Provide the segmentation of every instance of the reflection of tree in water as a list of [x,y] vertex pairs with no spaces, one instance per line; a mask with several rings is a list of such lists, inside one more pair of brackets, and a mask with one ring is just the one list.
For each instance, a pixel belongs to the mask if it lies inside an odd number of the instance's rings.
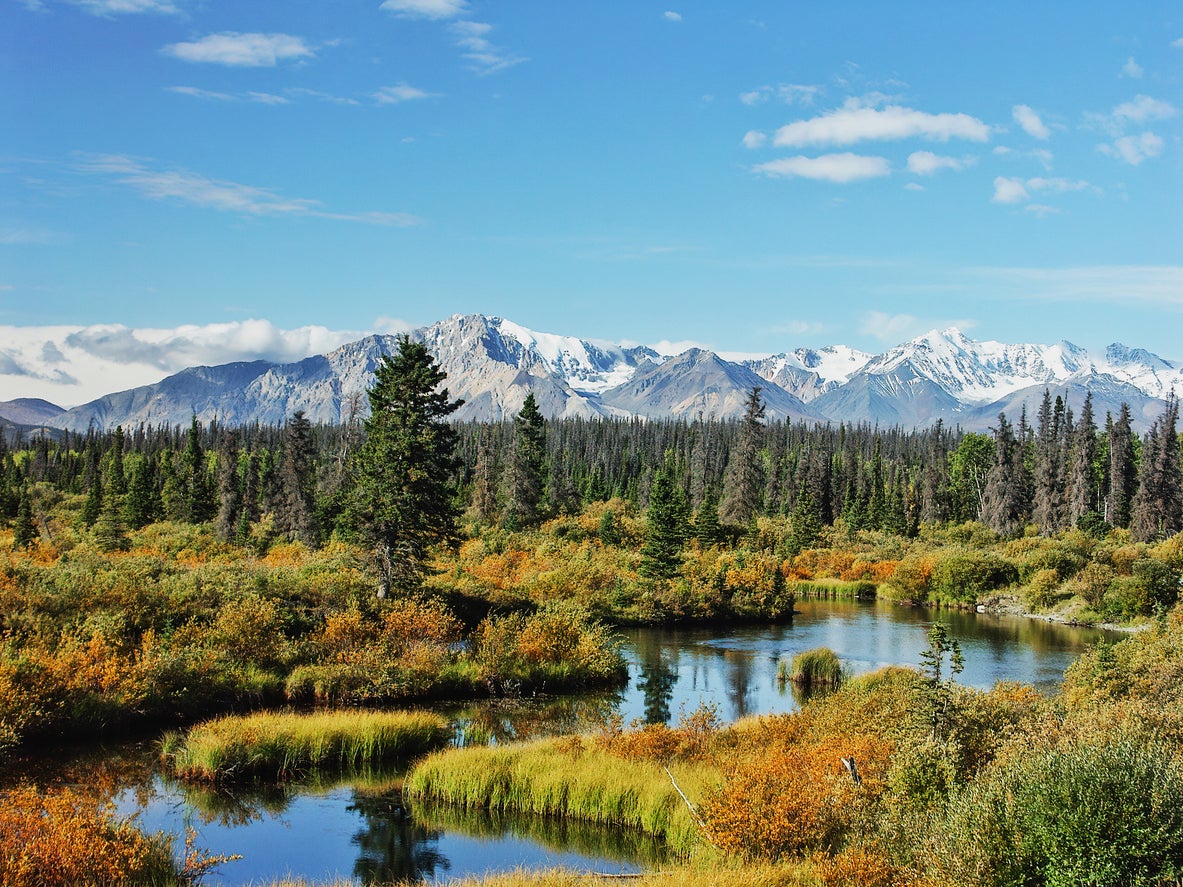
[[439,833],[420,826],[408,815],[402,804],[401,794],[396,792],[373,794],[355,792],[348,810],[357,812],[363,820],[363,827],[351,840],[359,849],[359,857],[354,866],[354,874],[366,884],[404,882],[415,882],[434,878],[451,867],[448,859],[438,851]]
[[678,678],[676,669],[664,660],[660,646],[647,651],[639,664],[640,677],[637,682],[638,689],[642,692],[644,701],[644,720],[646,724],[668,723],[671,716],[670,705]]
[[737,650],[725,650],[723,654],[726,670],[727,695],[732,707],[732,717],[737,720],[749,714],[749,703],[748,698],[752,692],[752,686],[755,658],[750,652]]
[[578,696],[548,697],[543,696],[496,699],[445,712],[456,724],[458,745],[500,743],[585,732],[603,725],[621,704],[622,694],[618,692],[598,692]]

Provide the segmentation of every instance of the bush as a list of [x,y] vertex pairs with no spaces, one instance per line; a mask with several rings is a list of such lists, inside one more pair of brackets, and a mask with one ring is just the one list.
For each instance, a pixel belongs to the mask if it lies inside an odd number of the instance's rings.
[[1017,759],[988,772],[953,797],[936,833],[929,862],[935,873],[957,883],[984,885],[1045,884],[1050,886],[1155,884],[1176,879],[1183,871],[1183,770],[1168,748],[1121,739],[1046,751]]
[[1015,564],[993,552],[962,548],[939,555],[934,566],[930,585],[933,598],[941,603],[974,603],[991,592],[1016,583],[1019,577]]

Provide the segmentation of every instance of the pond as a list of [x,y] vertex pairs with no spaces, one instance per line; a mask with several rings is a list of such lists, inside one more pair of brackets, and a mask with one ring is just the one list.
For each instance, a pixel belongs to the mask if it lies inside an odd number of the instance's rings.
[[[258,884],[288,875],[318,881],[345,879],[363,883],[401,879],[443,880],[490,871],[561,866],[610,873],[632,872],[662,863],[662,848],[651,840],[614,830],[527,817],[496,817],[439,809],[404,809],[398,772],[366,773],[345,780],[244,790],[214,790],[184,785],[153,772],[150,745],[124,746],[101,757],[98,766],[107,776],[89,776],[81,759],[60,778],[113,780],[118,811],[137,814],[142,828],[184,834],[188,827],[196,832],[196,845],[216,854],[241,854],[243,859],[225,864],[211,880],[221,884]],[[798,601],[799,614],[791,625],[671,629],[634,629],[623,632],[631,680],[622,691],[558,699],[520,699],[446,709],[457,725],[457,743],[481,743],[591,730],[617,712],[627,722],[674,722],[704,704],[713,705],[724,722],[755,714],[795,710],[800,702],[776,677],[779,660],[820,645],[834,649],[850,672],[861,673],[892,664],[917,666],[934,614],[877,602]],[[1017,680],[1052,691],[1073,659],[1106,633],[1023,618],[943,611],[939,616],[962,647],[966,664],[960,683],[986,689],[999,680]]]

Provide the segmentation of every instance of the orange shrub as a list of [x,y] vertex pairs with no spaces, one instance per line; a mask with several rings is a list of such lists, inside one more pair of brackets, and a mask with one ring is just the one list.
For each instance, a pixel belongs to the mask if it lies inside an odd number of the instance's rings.
[[[863,806],[881,796],[890,748],[886,742],[870,736],[834,736],[755,756],[738,764],[722,789],[703,804],[703,815],[714,843],[723,850],[766,859],[800,855],[816,850],[834,849]],[[843,756],[855,758],[863,783],[857,786],[840,761]]]
[[913,882],[906,872],[893,865],[884,852],[877,848],[858,845],[846,848],[836,855],[820,854],[812,859],[815,874],[824,887],[902,887]]
[[126,821],[120,821],[94,801],[68,789],[42,795],[32,786],[0,793],[0,882],[9,887],[50,887],[86,884],[160,883],[177,880],[168,839],[160,835],[149,837]]

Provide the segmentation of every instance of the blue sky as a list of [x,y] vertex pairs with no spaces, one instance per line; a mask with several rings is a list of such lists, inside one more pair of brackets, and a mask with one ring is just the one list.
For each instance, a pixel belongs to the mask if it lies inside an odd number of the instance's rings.
[[[367,331],[402,329],[466,311],[500,315],[537,330],[632,342],[695,342],[729,352],[769,353],[836,342],[875,352],[931,329],[956,325],[974,338],[1103,346],[1114,340],[1183,359],[1183,8],[1176,2],[925,3],[616,2],[589,4],[447,0],[228,2],[221,0],[0,0],[0,399],[31,395],[77,401],[85,385],[111,391],[192,362],[301,356]],[[74,351],[46,330],[72,327]]]

